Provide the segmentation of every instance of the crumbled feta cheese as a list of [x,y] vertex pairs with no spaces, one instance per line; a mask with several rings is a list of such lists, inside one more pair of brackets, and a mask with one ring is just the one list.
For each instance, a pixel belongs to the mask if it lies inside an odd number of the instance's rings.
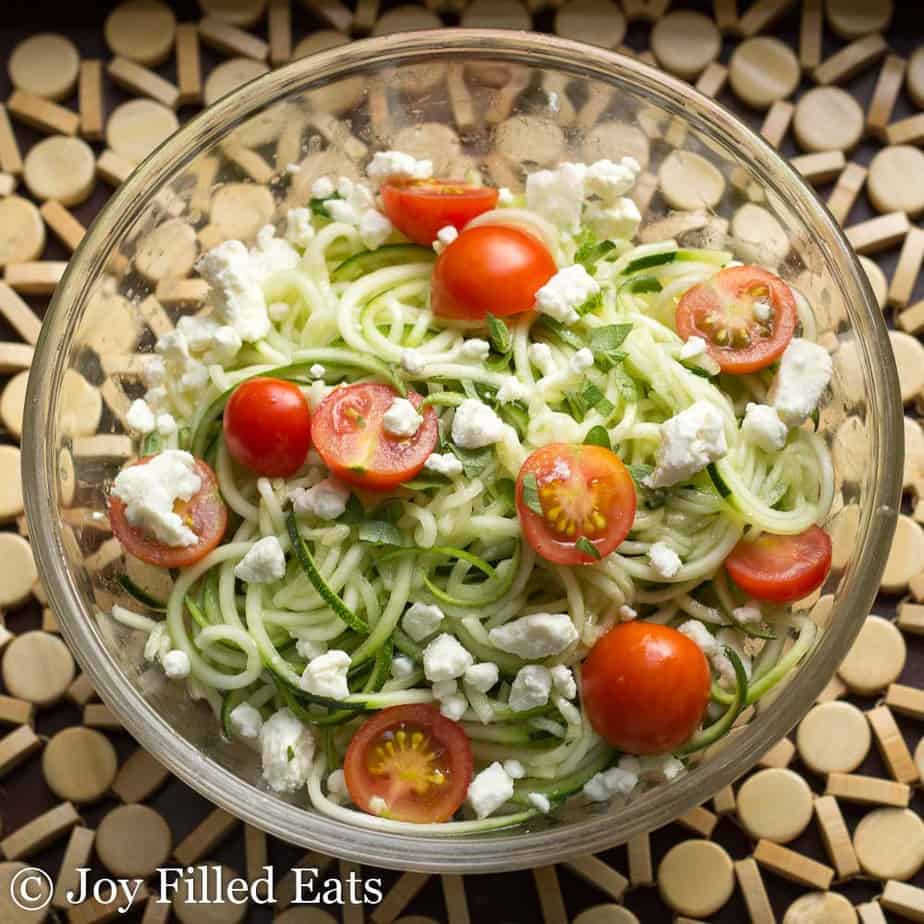
[[186,652],[178,649],[168,651],[162,658],[161,662],[167,677],[171,679],[184,679],[189,676],[191,668],[190,659]]
[[694,359],[706,353],[707,349],[706,341],[702,337],[696,336],[691,336],[683,344],[680,351],[680,358],[684,360]]
[[625,197],[606,207],[602,207],[595,203],[590,204],[586,211],[585,219],[596,235],[602,238],[610,240],[620,239],[625,240],[631,240],[635,235],[641,222],[641,215],[637,205],[632,199]]
[[291,311],[291,307],[287,302],[279,301],[270,304],[267,309],[270,320],[276,323],[284,321]]
[[638,617],[637,611],[632,607],[627,604],[624,604],[619,607],[618,613],[621,621],[626,622],[634,620]]
[[785,445],[788,435],[788,429],[781,419],[776,409],[768,405],[748,403],[744,419],[741,426],[741,433],[744,438],[766,452],[773,452],[781,450]]
[[661,766],[661,774],[666,781],[672,781],[684,773],[686,769],[684,765],[679,759],[670,756],[663,759]]
[[186,366],[186,370],[182,375],[180,379],[180,388],[187,391],[199,391],[205,388],[209,381],[209,375],[207,367],[201,362],[192,359]]
[[501,385],[496,394],[496,399],[499,404],[503,404],[526,400],[528,393],[528,389],[516,376],[510,375],[505,377]]
[[327,652],[327,647],[325,643],[306,639],[299,639],[296,643],[296,650],[299,656],[309,661]]
[[131,404],[125,416],[125,422],[130,429],[143,434],[151,433],[156,428],[156,423],[154,415],[151,409],[143,399],[136,399]]
[[206,363],[225,365],[233,360],[242,347],[242,338],[236,330],[229,325],[222,325],[214,333],[211,343],[211,348],[204,356]]
[[326,520],[331,520],[335,519],[343,514],[351,493],[349,487],[333,478],[328,477],[310,488],[294,488],[289,495],[296,515],[310,515]]
[[392,223],[384,214],[375,209],[369,209],[361,214],[358,226],[360,237],[364,246],[371,250],[375,250],[382,246],[395,229]]
[[830,382],[833,369],[831,357],[825,349],[803,338],[798,338],[791,341],[781,358],[779,368],[770,390],[769,400],[785,424],[791,427],[797,426],[814,412],[823,393]]
[[578,632],[568,614],[535,613],[506,623],[490,630],[489,639],[497,648],[525,659],[533,660],[559,654],[578,640]]
[[456,638],[444,632],[428,644],[423,653],[424,672],[427,679],[432,683],[461,677],[474,662],[472,656],[461,644]]
[[573,354],[569,361],[569,369],[574,375],[579,375],[594,365],[594,357],[590,348],[582,347]]
[[513,712],[522,712],[545,705],[548,701],[552,685],[551,672],[546,668],[539,665],[527,665],[518,672],[512,686],[508,703]]
[[163,386],[156,386],[149,389],[145,395],[145,399],[149,406],[152,410],[159,411],[163,406],[167,398],[166,388]]
[[353,204],[347,200],[341,199],[330,199],[325,202],[324,207],[332,220],[336,222],[341,222],[352,225],[356,225],[360,219],[360,214]]
[[503,761],[502,765],[505,771],[511,779],[516,780],[523,779],[526,775],[526,771],[524,765],[518,759],[510,759]]
[[[185,340],[186,346],[189,352],[198,353],[204,352],[210,347],[213,335],[220,325],[210,317],[199,317],[195,315],[187,315],[180,318],[175,329]],[[163,336],[169,340],[170,332]]]
[[258,341],[267,335],[270,325],[261,283],[252,271],[250,257],[242,242],[235,240],[228,240],[209,251],[196,264],[200,274],[211,287],[210,297],[216,318],[233,327],[244,341]]
[[472,338],[464,341],[460,349],[461,356],[467,359],[480,360],[486,359],[490,353],[490,343],[485,340],[477,338]]
[[423,422],[423,418],[409,400],[405,398],[395,397],[383,416],[383,427],[386,433],[400,437],[410,437],[416,434]]
[[453,679],[437,682],[432,684],[431,691],[433,695],[437,700],[442,700],[459,692],[458,680]]
[[288,175],[293,176],[299,173],[302,167],[297,163],[291,162],[286,165],[284,172]]
[[373,796],[369,801],[369,809],[373,814],[381,816],[388,812],[388,805],[385,799],[379,796]]
[[263,775],[270,788],[279,793],[293,792],[305,785],[312,768],[315,749],[315,740],[311,731],[297,719],[289,709],[281,709],[264,723],[261,736]]
[[536,342],[530,344],[527,351],[529,359],[534,366],[539,369],[543,376],[549,376],[555,372],[551,348],[546,343]]
[[312,694],[337,700],[344,700],[349,694],[348,673],[351,662],[350,655],[345,651],[334,649],[311,660],[307,665],[300,680],[300,688]]
[[640,167],[637,161],[630,157],[624,157],[618,164],[606,159],[596,161],[587,167],[585,178],[585,183],[588,194],[599,197],[607,205],[615,204],[618,200],[632,189],[640,171]]
[[286,573],[285,556],[281,545],[275,536],[267,536],[255,542],[242,559],[234,568],[234,575],[241,580],[250,583],[260,584],[267,583],[281,579]]
[[145,357],[142,370],[142,378],[146,387],[151,387],[163,384],[166,377],[166,368],[164,360],[160,355],[150,355]]
[[432,453],[426,460],[424,465],[425,469],[450,478],[456,477],[462,474],[463,469],[462,462],[453,453]]
[[415,668],[413,660],[409,657],[400,653],[392,658],[391,667],[391,674],[394,679],[399,680],[404,680],[411,676]]
[[682,623],[678,628],[681,633],[691,639],[707,657],[711,658],[719,652],[719,646],[717,641],[702,621],[691,619]]
[[263,726],[263,721],[260,711],[248,703],[242,702],[232,710],[229,717],[232,731],[236,736],[245,739],[259,739]]
[[178,426],[174,417],[168,413],[160,413],[156,419],[156,429],[161,436],[167,437],[177,432]]
[[158,541],[172,547],[194,546],[200,538],[173,509],[177,500],[188,501],[201,489],[202,481],[196,470],[196,460],[189,453],[177,450],[166,450],[151,458],[148,462],[123,468],[116,478],[111,493],[126,504],[125,515],[130,525],[141,529]]
[[250,250],[248,255],[250,272],[260,285],[274,274],[293,269],[299,264],[300,256],[287,240],[276,237],[276,228],[271,225],[265,225],[257,234],[255,247]]
[[367,168],[367,176],[371,179],[379,182],[395,177],[417,180],[430,179],[433,174],[433,166],[431,160],[419,160],[408,154],[398,151],[391,150],[375,153]]
[[440,713],[447,718],[457,722],[461,720],[465,714],[468,708],[468,703],[464,695],[456,693],[440,699]]
[[583,786],[583,793],[589,800],[597,802],[604,802],[617,795],[628,796],[638,783],[638,775],[618,766],[596,774]]
[[326,373],[326,369],[323,365],[316,363],[309,367],[309,374],[312,379],[323,379]]
[[452,225],[448,225],[443,227],[437,232],[437,236],[432,245],[435,252],[439,255],[447,247],[457,239],[459,235],[458,229]]
[[290,244],[303,249],[307,247],[316,234],[312,222],[312,214],[309,209],[300,207],[288,210],[286,217],[286,239]]
[[560,270],[536,292],[536,308],[539,313],[545,314],[564,324],[574,324],[580,317],[576,309],[599,291],[599,285],[581,264],[576,264]]
[[541,170],[528,175],[526,183],[526,206],[563,230],[572,233],[577,233],[580,228],[583,203],[586,168],[585,164],[563,163],[555,170]]
[[189,346],[187,338],[180,328],[165,333],[158,338],[155,345],[155,351],[162,356],[165,363],[182,366],[189,358]]
[[552,807],[549,799],[546,795],[536,792],[528,794],[527,798],[531,805],[532,805],[544,814],[548,814],[551,810]]
[[755,603],[750,603],[743,606],[737,607],[732,610],[732,615],[736,622],[743,624],[755,624],[761,622],[763,618],[762,612],[759,606]]
[[315,199],[327,199],[335,193],[335,185],[332,179],[328,176],[322,176],[314,181],[311,188],[311,197]]
[[[155,624],[146,641],[143,653],[145,660],[150,662],[161,661],[172,648],[172,641],[165,622]],[[116,611],[117,607],[113,607],[113,617],[118,618]],[[118,607],[120,611],[127,612],[124,608]]]
[[564,665],[555,665],[550,671],[554,690],[567,700],[574,699],[577,694],[577,688],[575,678],[571,669]]
[[426,356],[419,351],[412,349],[403,349],[400,355],[400,364],[403,370],[412,375],[423,375],[426,369]]
[[464,674],[464,682],[480,693],[486,693],[499,682],[499,670],[498,665],[492,662],[481,662],[468,667]]
[[498,206],[510,206],[514,204],[515,198],[513,193],[508,187],[498,187]]
[[727,452],[723,415],[708,401],[698,401],[688,408],[661,424],[661,440],[655,469],[644,481],[645,485],[652,488],[667,487],[687,480],[710,464],[724,457]]
[[496,443],[503,437],[505,426],[494,410],[477,399],[467,398],[456,410],[453,418],[451,432],[453,442],[458,446],[465,449],[479,449]]
[[762,323],[766,323],[770,321],[773,315],[773,309],[771,304],[764,298],[758,298],[752,304],[752,310],[756,319]]
[[512,798],[514,791],[513,781],[505,771],[501,763],[495,762],[475,776],[468,788],[468,800],[478,818],[482,819],[490,815]]
[[404,630],[414,641],[419,642],[433,634],[442,622],[445,614],[438,605],[415,602],[406,610],[402,618],[402,626]]
[[649,548],[649,558],[652,569],[661,577],[667,579],[673,578],[681,568],[681,560],[674,550],[664,542],[656,542]]
[[341,799],[349,797],[349,791],[345,781],[345,775],[343,769],[341,768],[330,773],[327,778],[326,784],[329,795],[333,795]]

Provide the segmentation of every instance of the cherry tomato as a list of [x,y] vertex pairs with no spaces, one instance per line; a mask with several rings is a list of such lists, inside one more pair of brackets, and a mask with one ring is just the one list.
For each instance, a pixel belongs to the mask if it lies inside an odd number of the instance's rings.
[[700,724],[709,701],[711,681],[709,667],[704,654],[694,642],[674,628],[638,620],[618,625],[599,640],[581,666],[583,703],[593,728],[612,746],[637,755],[672,751],[691,737]]
[[452,318],[481,319],[490,313],[500,317],[529,311],[534,305],[536,293],[557,271],[550,251],[536,237],[520,229],[501,225],[484,225],[466,230],[441,253],[434,267],[431,292],[432,308],[437,315]]
[[[557,443],[544,446],[530,455],[521,467],[516,486],[516,503],[525,538],[541,557],[559,564],[589,564],[607,555],[618,547],[629,533],[635,517],[637,496],[631,476],[621,460],[610,450],[599,446]],[[585,548],[588,542],[599,554],[591,555]],[[533,509],[537,501],[542,510],[541,514]]]
[[381,192],[385,213],[395,227],[413,241],[424,246],[430,246],[442,228],[450,225],[460,230],[472,219],[496,206],[499,194],[496,189],[438,180],[408,181],[390,180],[382,186]]
[[780,357],[793,337],[797,320],[795,300],[791,288],[778,277],[756,266],[741,266],[722,270],[710,279],[689,289],[681,296],[676,311],[676,330],[684,339],[697,335],[706,340],[710,354],[719,364],[723,372],[735,374],[750,373],[766,367]]
[[[324,462],[336,477],[349,483],[374,490],[390,489],[412,478],[422,469],[427,458],[435,449],[438,439],[438,418],[432,407],[427,407],[422,414],[423,422],[412,437],[400,437],[389,434],[384,428],[383,417],[398,394],[390,384],[358,383],[334,389],[316,408],[313,425],[314,443]],[[420,395],[409,391],[408,398],[419,410],[422,400]]]
[[460,725],[442,716],[437,708],[430,705],[402,705],[383,710],[366,721],[352,737],[344,761],[345,781],[352,800],[361,809],[372,813],[370,802],[376,796],[387,804],[384,814],[391,819],[419,823],[444,822],[450,820],[465,799],[473,771],[473,757],[469,739]]
[[272,378],[259,377],[247,380],[236,388],[226,405],[223,424],[225,442],[232,458],[256,474],[271,477],[290,477],[302,466],[311,444],[311,417],[309,403],[295,383]]
[[806,597],[822,584],[831,568],[832,558],[832,543],[827,533],[818,526],[812,526],[799,535],[779,535],[764,533],[755,541],[740,540],[724,562],[727,572],[741,589],[754,598],[779,603],[790,603]]
[[[217,477],[209,465],[201,459],[195,459],[196,470],[202,482],[200,490],[188,501],[176,501],[173,511],[180,515],[186,524],[200,539],[196,545],[175,547],[160,543],[143,530],[130,524],[127,519],[125,502],[110,494],[108,505],[110,526],[127,553],[147,563],[167,568],[181,568],[191,566],[203,558],[221,542],[227,525],[228,511],[219,491]],[[131,465],[140,465],[150,461],[152,455],[137,460]]]

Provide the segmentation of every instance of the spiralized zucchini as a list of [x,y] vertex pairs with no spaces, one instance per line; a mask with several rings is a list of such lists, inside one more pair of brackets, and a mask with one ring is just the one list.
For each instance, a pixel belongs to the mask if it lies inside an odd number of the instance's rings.
[[[319,729],[323,741],[307,788],[310,801],[323,813],[374,828],[454,834],[512,825],[536,813],[526,796],[538,791],[556,803],[579,790],[591,775],[610,766],[617,756],[595,735],[579,703],[555,694],[543,709],[516,714],[507,703],[512,678],[526,662],[492,644],[490,630],[529,613],[567,611],[579,634],[580,644],[543,664],[577,665],[600,634],[635,608],[639,618],[674,625],[696,618],[722,635],[735,669],[729,678],[715,673],[710,718],[689,752],[728,730],[741,708],[767,692],[806,656],[815,637],[812,621],[781,608],[764,611],[761,627],[736,625],[731,610],[745,603],[725,581],[720,566],[744,532],[795,533],[824,518],[831,503],[834,476],[823,440],[804,429],[794,431],[781,453],[768,454],[741,439],[738,426],[747,401],[765,397],[768,383],[762,374],[739,376],[734,386],[679,356],[683,343],[672,327],[677,297],[731,262],[728,252],[679,250],[673,241],[639,247],[619,240],[591,267],[603,296],[575,325],[565,328],[539,315],[511,319],[509,355],[469,359],[460,350],[467,335],[487,336],[477,323],[436,319],[428,306],[432,261],[411,246],[368,271],[337,268],[362,249],[355,227],[315,217],[316,233],[296,269],[276,274],[265,283],[266,300],[291,306],[264,341],[245,346],[230,365],[210,367],[210,384],[193,398],[168,379],[167,404],[182,426],[162,447],[187,448],[214,463],[223,497],[234,514],[234,529],[224,544],[178,576],[166,606],[166,624],[151,623],[191,659],[190,691],[210,702],[229,733],[228,712],[245,701],[268,714],[287,705]],[[232,464],[219,423],[230,391],[244,380],[264,373],[298,382],[313,407],[339,382],[384,381],[429,397],[446,433],[457,403],[476,394],[512,424],[502,442],[483,451],[459,453],[466,472],[453,481],[427,470],[374,511],[351,508],[336,522],[290,513],[289,492],[314,485],[327,474],[316,453],[292,480],[258,478]],[[325,776],[342,761],[347,741],[366,713],[392,705],[434,701],[420,666],[422,648],[400,630],[401,615],[412,601],[436,602],[446,614],[441,630],[453,633],[477,660],[497,663],[503,680],[490,695],[467,689],[470,705],[462,720],[479,763],[517,759],[526,771],[507,816],[421,827],[355,812],[326,790]],[[578,443],[602,427],[612,448],[629,466],[647,470],[655,464],[662,422],[697,401],[707,401],[722,414],[729,453],[715,466],[722,489],[705,472],[674,490],[639,490],[639,509],[630,535],[618,550],[593,566],[563,567],[544,562],[522,539],[511,487],[527,454],[551,440]],[[350,697],[339,703],[304,694],[298,683],[306,664],[302,643],[351,652]],[[286,577],[269,585],[236,583],[233,569],[257,540],[275,535],[286,552]],[[570,358],[601,329],[624,324],[618,355],[575,376],[568,372]],[[679,572],[668,581],[653,569],[647,552],[664,541],[683,559]],[[402,545],[360,541],[360,522],[385,517]],[[497,406],[495,392],[511,374],[527,387],[528,401]],[[549,346],[552,371],[537,368],[529,352],[535,342]],[[415,667],[399,680],[390,674],[392,653],[411,658]],[[408,374],[400,363],[409,348],[424,360],[425,374]],[[588,381],[603,399],[581,409],[574,398]],[[798,297],[803,334],[815,330],[810,308]],[[572,262],[574,242],[552,241],[559,259]],[[657,775],[657,760],[642,760],[640,774]],[[138,597],[156,613],[160,601]]]

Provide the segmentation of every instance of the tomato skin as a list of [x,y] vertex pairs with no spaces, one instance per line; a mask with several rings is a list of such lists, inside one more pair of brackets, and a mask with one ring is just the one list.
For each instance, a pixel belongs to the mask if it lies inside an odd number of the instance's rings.
[[224,412],[223,427],[225,443],[232,458],[256,474],[271,477],[288,477],[294,474],[303,464],[311,445],[311,416],[309,404],[299,388],[292,382],[266,377],[258,377],[243,382],[235,390],[228,401]]
[[583,703],[593,728],[612,746],[634,754],[653,754],[674,750],[692,736],[700,724],[709,701],[711,681],[709,666],[703,653],[694,642],[673,628],[637,620],[618,625],[599,640],[581,666]]
[[533,308],[537,291],[558,271],[553,257],[542,242],[532,235],[520,229],[501,225],[483,225],[466,230],[439,255],[434,268],[431,287],[431,305],[437,315],[449,318],[482,319],[489,313],[499,316],[508,316],[525,312]]
[[[678,334],[685,339],[696,335],[706,340],[709,353],[719,364],[724,373],[743,374],[757,371],[771,364],[781,356],[792,339],[797,323],[796,303],[791,288],[779,277],[757,266],[741,266],[722,270],[711,278],[687,290],[678,301],[675,321]],[[748,346],[723,346],[716,343],[705,319],[715,313],[721,319],[731,318],[750,339]],[[772,328],[768,332],[754,316],[747,317],[749,302],[738,309],[737,316],[734,310],[736,300],[748,299],[748,292],[756,288],[767,291],[766,299],[773,307]],[[745,310],[745,317],[740,316],[740,310]]]
[[[374,383],[357,383],[332,390],[316,409],[313,421],[313,436],[316,449],[330,470],[338,479],[357,486],[379,491],[390,489],[414,477],[421,470],[438,443],[438,417],[430,405],[422,412],[423,422],[414,436],[403,438],[393,436],[384,431],[383,416],[398,395],[393,386]],[[418,393],[409,392],[407,397],[419,411],[422,399]]]
[[[388,817],[398,820],[420,823],[449,821],[465,800],[472,777],[474,764],[470,742],[462,726],[446,718],[432,705],[416,704],[391,707],[377,713],[366,721],[351,738],[344,761],[345,781],[352,800],[361,809],[371,813],[370,802],[374,796],[385,799],[388,804]],[[416,731],[424,732],[425,739],[416,749],[411,745],[411,760],[394,768],[407,774],[374,773],[370,768],[376,765],[376,745],[383,741],[397,741],[395,734],[403,730],[409,735]],[[420,779],[419,770],[437,767],[444,774],[445,782],[426,785],[422,793],[413,791],[413,782]],[[423,753],[434,755],[433,761],[420,760]]]
[[724,562],[727,572],[741,589],[756,599],[784,604],[794,602],[807,596],[823,584],[830,570],[832,561],[832,545],[829,535],[818,526],[812,526],[799,535],[777,535],[766,533],[754,541],[740,540]]
[[[599,560],[576,547],[575,542],[581,534],[592,543],[602,558],[614,551],[628,535],[636,514],[637,496],[631,476],[622,461],[610,450],[600,446],[554,443],[542,447],[527,458],[520,470],[516,485],[516,504],[524,536],[532,548],[546,560],[560,564],[592,564]],[[580,530],[570,537],[556,531],[545,515],[540,515],[527,506],[524,494],[524,480],[529,473],[535,475],[544,514],[559,508],[581,522],[595,511],[601,514],[606,524],[595,530]],[[570,479],[559,479],[562,465],[570,472]],[[552,491],[548,499],[543,496],[544,488]]]
[[[126,516],[126,504],[119,498],[111,494],[108,499],[108,509],[110,526],[127,553],[149,564],[167,568],[181,568],[190,566],[198,562],[219,545],[224,535],[227,524],[228,510],[220,494],[217,477],[209,465],[201,459],[195,459],[196,470],[202,481],[200,491],[187,502],[178,502],[174,509],[187,519],[188,525],[199,536],[200,542],[193,546],[175,547],[160,543],[129,523]],[[152,455],[135,460],[131,465],[140,465],[150,461]]]
[[443,227],[452,226],[460,231],[472,219],[496,206],[498,199],[498,190],[488,187],[482,187],[448,181],[433,180],[405,182],[394,180],[384,183],[381,189],[384,211],[394,226],[414,242],[429,247]]

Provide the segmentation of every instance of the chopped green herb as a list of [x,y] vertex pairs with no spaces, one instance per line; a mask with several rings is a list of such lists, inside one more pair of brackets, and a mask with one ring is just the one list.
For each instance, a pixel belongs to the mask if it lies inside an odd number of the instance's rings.
[[603,301],[603,293],[601,289],[596,292],[587,299],[576,309],[578,314],[582,316],[596,311],[602,307]]
[[611,441],[608,432],[605,427],[598,425],[589,430],[584,439],[584,444],[600,446],[612,450]]
[[349,525],[356,525],[362,522],[366,519],[366,513],[362,503],[355,494],[351,493],[349,497],[343,514],[338,517],[336,521]]
[[569,329],[559,321],[547,316],[543,316],[538,323],[540,330],[544,328],[562,343],[575,349],[579,349],[586,346],[584,339]]
[[585,229],[578,239],[578,245],[575,255],[574,262],[580,264],[591,273],[596,263],[603,258],[615,248],[615,244],[609,240],[599,241],[591,231]]
[[404,542],[401,533],[393,523],[380,520],[372,520],[359,525],[358,534],[359,540],[377,546],[403,546]]
[[620,348],[632,329],[632,324],[615,324],[593,329],[590,335],[589,346],[594,355],[596,365],[604,371],[608,371],[620,364],[626,355]]
[[504,421],[514,428],[521,439],[525,436],[528,428],[529,418],[526,408],[518,402],[500,405],[498,409],[499,415]]
[[493,349],[500,354],[506,354],[512,350],[512,336],[508,326],[503,320],[489,313],[486,316],[486,322],[489,334],[489,340]]
[[602,557],[599,551],[590,540],[583,536],[580,536],[575,543],[575,547],[586,555],[598,560]]
[[515,481],[510,478],[501,478],[496,481],[494,485],[494,491],[497,499],[502,501],[509,509],[515,508]]
[[609,401],[600,389],[592,382],[588,380],[585,384],[581,393],[581,398],[588,408],[594,408],[605,418],[612,414],[615,409],[613,404]]
[[462,463],[465,476],[470,479],[479,476],[491,462],[492,456],[492,451],[491,447],[476,450],[464,449],[455,445],[451,445],[450,450]]
[[522,493],[524,503],[530,510],[538,515],[543,516],[544,514],[539,497],[538,486],[536,476],[532,471],[523,476],[522,484],[523,488]]
[[295,757],[295,749],[291,745],[287,747],[287,759],[290,763]]

